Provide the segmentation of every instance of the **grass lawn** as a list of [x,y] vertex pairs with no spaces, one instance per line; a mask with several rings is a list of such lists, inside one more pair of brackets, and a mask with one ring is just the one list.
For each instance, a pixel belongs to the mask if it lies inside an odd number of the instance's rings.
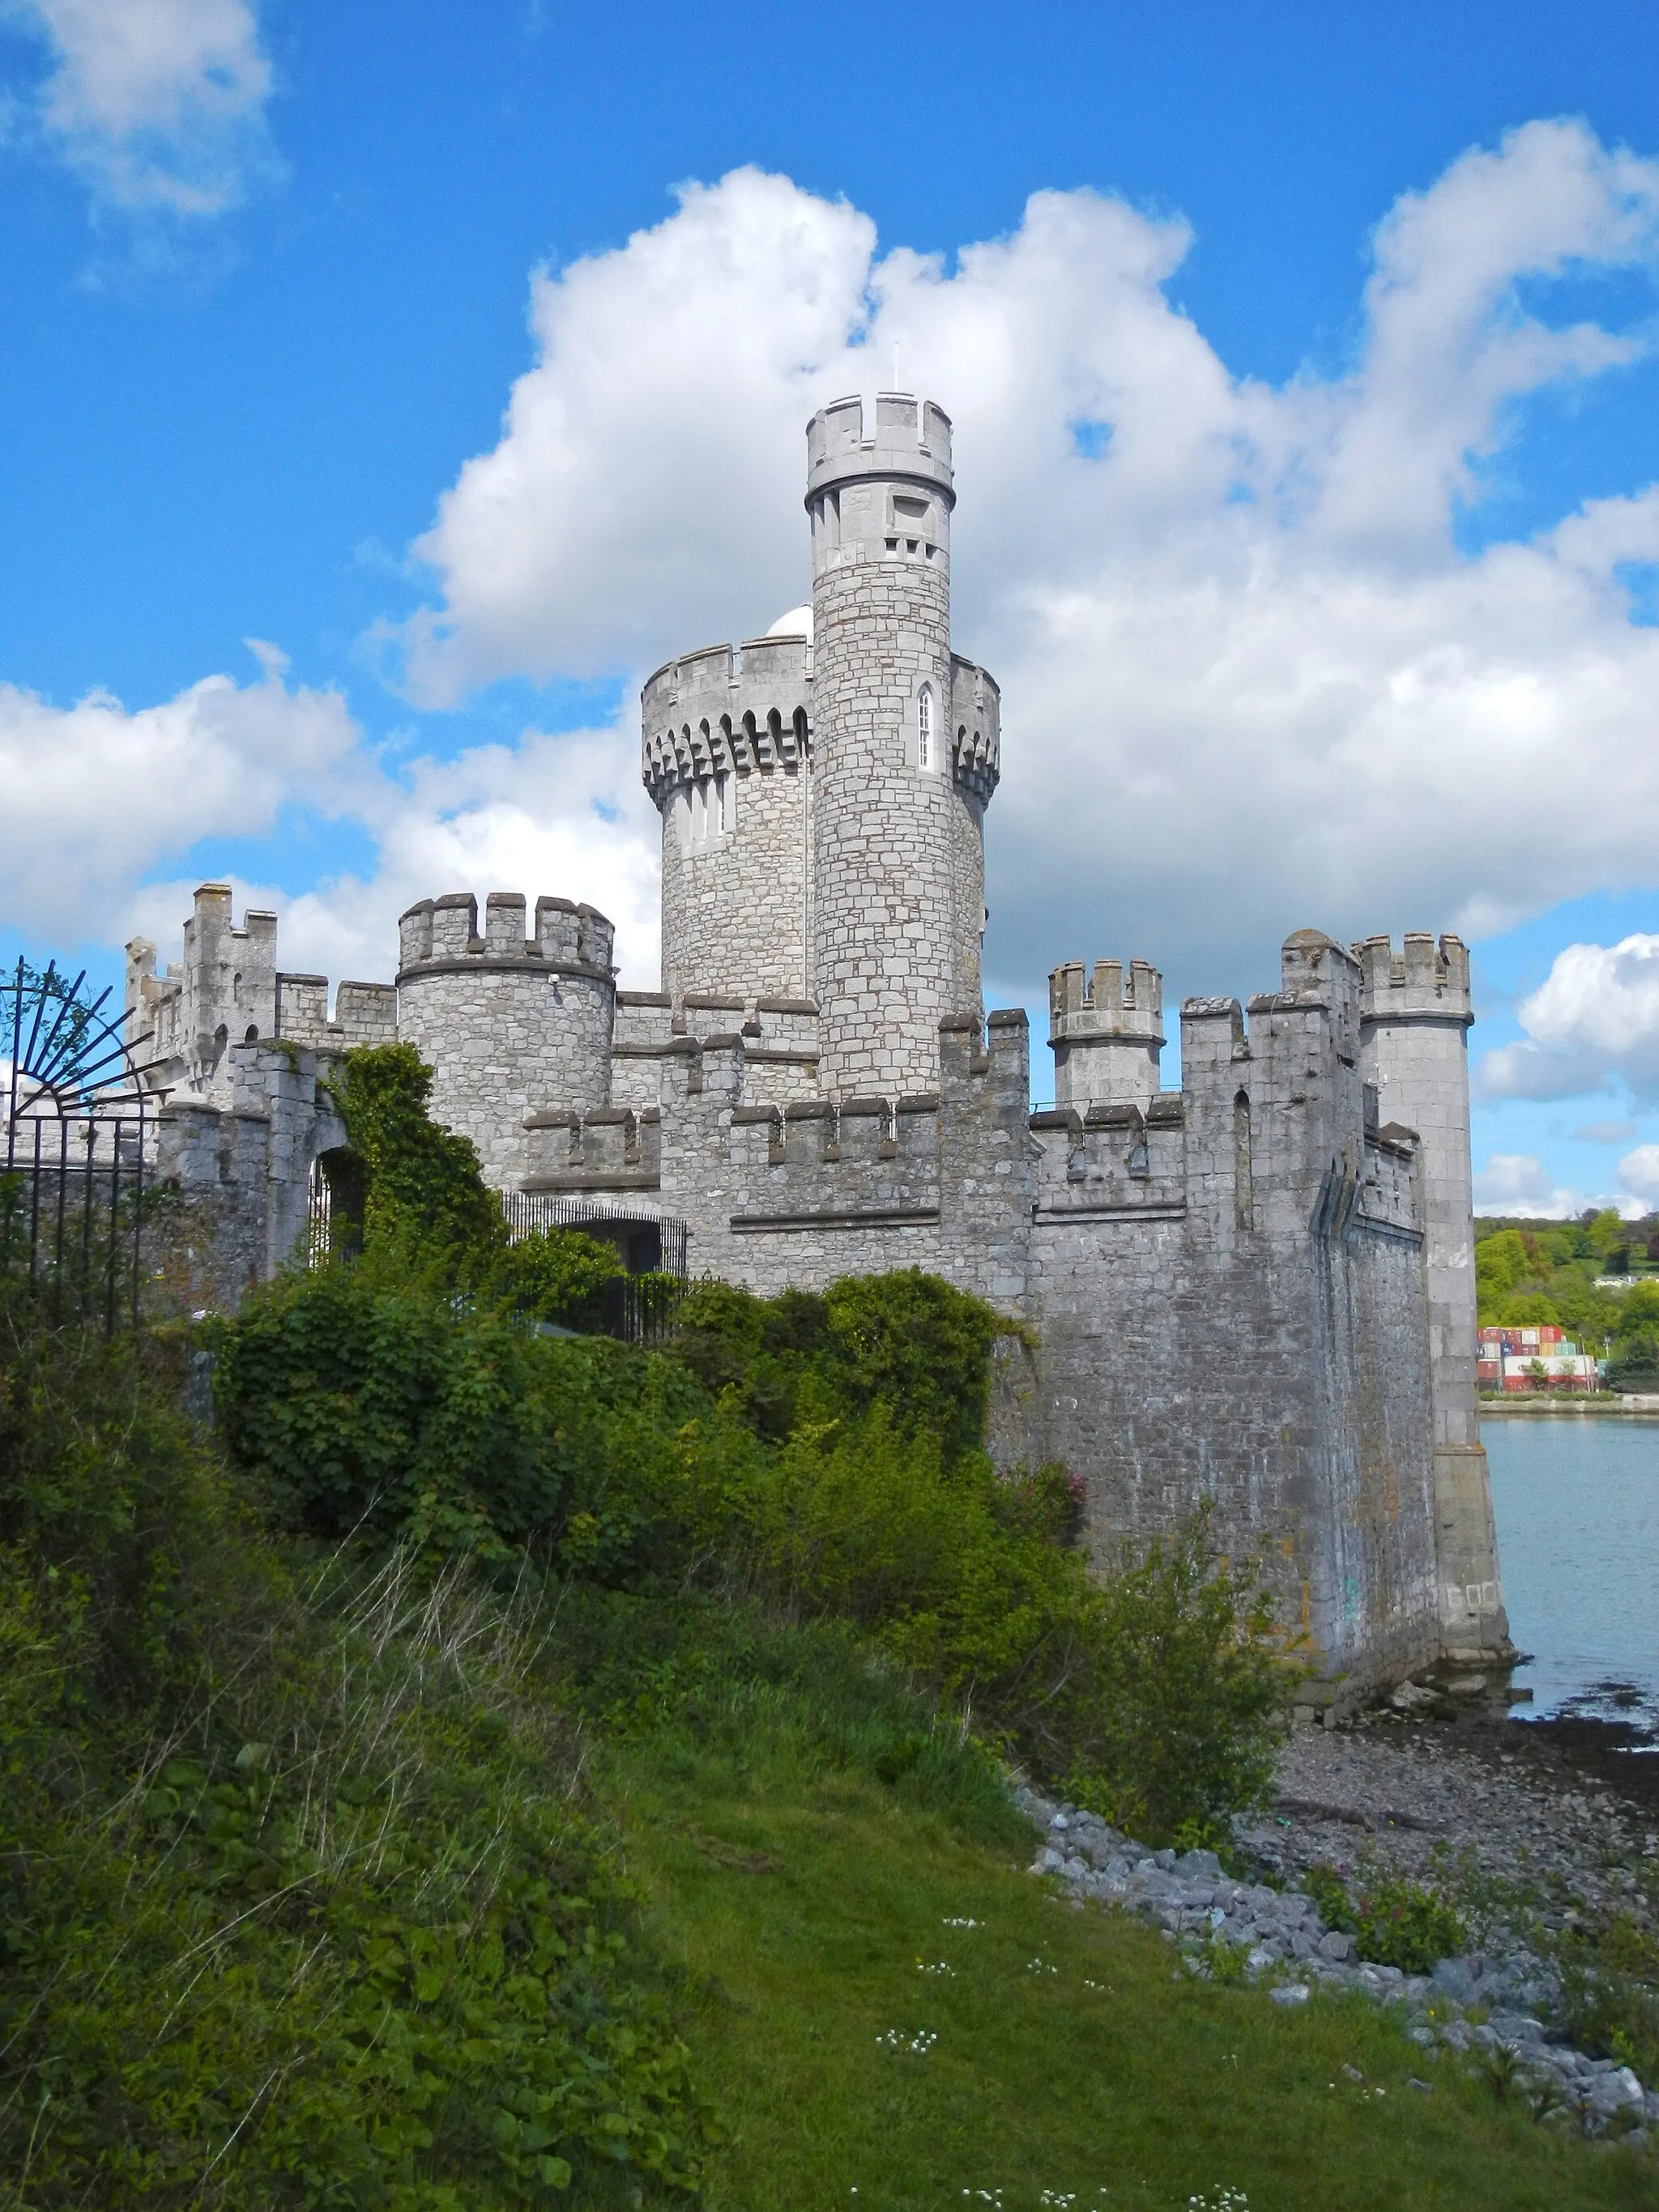
[[[1280,2008],[1261,1991],[1177,1979],[1170,1946],[1125,1917],[1059,1903],[1024,1872],[1030,1833],[1012,1820],[981,1834],[863,1773],[823,1771],[757,1729],[751,1741],[709,1749],[665,1732],[606,1748],[596,1778],[653,1898],[653,1938],[685,1976],[697,2070],[732,2130],[707,2183],[709,2212],[960,2212],[967,2205],[1185,2208],[1237,2191],[1253,2212],[1483,2212],[1659,2205],[1659,2168],[1638,2154],[1566,2141],[1420,2051],[1381,2011],[1353,1998]],[[1411,2074],[1433,2082],[1430,2095],[1406,2087]]]

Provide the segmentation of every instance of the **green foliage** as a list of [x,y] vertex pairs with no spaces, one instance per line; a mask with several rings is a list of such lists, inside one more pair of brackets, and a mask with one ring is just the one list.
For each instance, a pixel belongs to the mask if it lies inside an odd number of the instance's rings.
[[1601,1356],[1603,1339],[1629,1326],[1637,1334],[1627,1345],[1613,1346],[1613,1359],[1630,1366],[1659,1361],[1659,1329],[1646,1334],[1636,1326],[1645,1299],[1650,1325],[1659,1283],[1637,1285],[1629,1292],[1596,1287],[1595,1277],[1645,1265],[1646,1233],[1607,1211],[1568,1223],[1476,1223],[1475,1268],[1479,1319],[1481,1326],[1559,1324],[1593,1355]]
[[283,1277],[252,1296],[235,1323],[222,1329],[214,1393],[227,1447],[242,1466],[268,1484],[292,1522],[317,1534],[336,1536],[367,1528],[447,1553],[472,1550],[495,1555],[548,1526],[558,1511],[563,1484],[556,1434],[537,1389],[542,1372],[534,1340],[509,1318],[486,1312],[459,1316],[448,1303],[378,1282],[374,1270],[360,1265]]
[[246,1514],[136,1346],[43,1327],[14,1301],[0,1309],[0,2166],[30,2212],[84,2205],[362,2208],[362,2212],[501,2212],[554,2202],[568,2185],[606,2202],[607,2177],[659,2194],[693,2191],[711,2127],[649,1960],[636,1945],[633,1894],[569,1800],[571,1757],[549,1714],[528,1705],[529,1662],[546,1636],[532,1602],[506,1607],[456,1574],[434,1583],[399,1553],[359,1573],[337,1566],[304,1583]]
[[487,1270],[507,1240],[499,1203],[483,1182],[476,1152],[468,1139],[438,1127],[427,1113],[433,1075],[410,1044],[356,1048],[347,1054],[332,1092],[353,1152],[364,1165],[364,1237],[389,1236],[443,1256],[453,1273],[462,1281],[473,1281]]
[[1561,1961],[1563,1989],[1561,2008],[1563,2021],[1579,2046],[1631,2067],[1644,2083],[1659,2078],[1659,1936],[1629,1912],[1620,1912],[1589,1935],[1565,1944]]
[[530,1232],[505,1245],[492,1261],[484,1287],[487,1298],[532,1318],[580,1330],[596,1331],[603,1326],[605,1286],[626,1273],[613,1244],[576,1231],[556,1229]]
[[1184,1844],[1231,1843],[1227,1813],[1264,1802],[1269,1792],[1290,1680],[1274,1627],[1273,1607],[1251,1568],[1216,1562],[1211,1554],[1207,1515],[1200,1512],[1136,1564],[1127,1553],[1119,1571],[1099,1592],[1100,1625],[1087,1692],[1096,1715],[1082,1759],[1072,1772],[1072,1794],[1139,1837],[1158,1842],[1179,1835]]
[[1310,1869],[1304,1883],[1328,1924],[1352,1936],[1360,1958],[1419,1974],[1429,1972],[1439,1958],[1456,1955],[1468,1943],[1468,1931],[1457,1910],[1437,1890],[1382,1873],[1356,1882],[1352,1890],[1333,1867],[1321,1863]]
[[[226,1336],[216,1389],[228,1446],[316,1532],[339,1534],[366,1522],[446,1553],[465,1549],[501,1559],[521,1546],[579,1581],[663,1599],[694,1589],[760,1605],[779,1618],[848,1623],[999,1743],[1152,1841],[1186,1826],[1205,1832],[1263,1790],[1282,1713],[1284,1670],[1253,1576],[1210,1562],[1202,1522],[1102,1587],[1073,1548],[1079,1496],[1063,1469],[1003,1478],[965,1441],[960,1401],[981,1404],[990,1319],[956,1294],[905,1276],[842,1299],[762,1301],[714,1285],[693,1293],[677,1358],[639,1353],[598,1339],[539,1340],[489,1313],[379,1285],[371,1265],[289,1280],[259,1295]],[[890,1335],[921,1339],[929,1315],[957,1366],[953,1402],[924,1393],[906,1419],[857,1369],[851,1345],[874,1343],[881,1389],[894,1389],[911,1354]],[[964,1372],[972,1343],[981,1345],[979,1387]],[[797,1418],[781,1439],[771,1435],[787,1407]]]
[[686,1297],[677,1316],[675,1352],[711,1391],[730,1390],[757,1432],[775,1441],[788,1435],[799,1421],[860,1416],[884,1406],[896,1433],[931,1433],[951,1460],[979,1446],[985,1429],[991,1344],[1010,1327],[983,1304],[932,1275],[914,1269],[884,1275],[842,1279],[821,1296],[790,1291],[769,1300],[725,1284],[701,1285]]

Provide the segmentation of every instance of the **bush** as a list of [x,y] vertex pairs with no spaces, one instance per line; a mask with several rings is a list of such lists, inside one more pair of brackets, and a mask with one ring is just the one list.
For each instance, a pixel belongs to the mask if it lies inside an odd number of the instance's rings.
[[604,1327],[606,1286],[626,1273],[614,1246],[575,1230],[533,1231],[507,1243],[491,1263],[484,1287],[489,1301],[532,1318],[581,1331],[597,1331]]
[[214,1394],[227,1446],[240,1465],[267,1483],[290,1524],[329,1537],[368,1528],[448,1553],[471,1549],[494,1554],[544,1528],[557,1516],[563,1487],[556,1439],[538,1399],[535,1345],[511,1320],[483,1313],[461,1317],[432,1297],[385,1286],[362,1267],[337,1267],[280,1279],[251,1297],[235,1324],[222,1330]]
[[529,1658],[546,1634],[532,1604],[514,1613],[454,1572],[435,1583],[402,1553],[307,1584],[245,1512],[197,1436],[168,1404],[178,1348],[143,1348],[42,1326],[14,1302],[0,1309],[0,2045],[8,2054],[0,2158],[19,2201],[38,2209],[195,2203],[246,2212],[323,2204],[417,2212],[542,2204],[568,2181],[607,2202],[606,2177],[690,2191],[710,2130],[649,1960],[636,1947],[632,1897],[568,1799],[573,1757],[527,1697]]
[[1356,1886],[1352,1893],[1334,1868],[1321,1863],[1310,1870],[1305,1885],[1328,1924],[1352,1936],[1359,1958],[1418,1974],[1428,1973],[1439,1958],[1456,1955],[1468,1943],[1468,1931],[1461,1916],[1447,1899],[1434,1889],[1390,1875],[1378,1875]]
[[996,1337],[1012,1328],[984,1304],[934,1277],[915,1269],[885,1275],[842,1279],[821,1296],[790,1291],[768,1300],[723,1283],[699,1285],[679,1309],[672,1349],[712,1391],[729,1390],[757,1433],[775,1441],[787,1436],[800,1422],[860,1417],[881,1405],[897,1435],[924,1431],[937,1437],[947,1460],[977,1449],[982,1441],[988,1403],[989,1351]]
[[1562,1946],[1562,2022],[1580,2047],[1632,2068],[1644,2083],[1659,2079],[1659,1936],[1627,1911],[1616,1914],[1586,1939],[1570,1940]]

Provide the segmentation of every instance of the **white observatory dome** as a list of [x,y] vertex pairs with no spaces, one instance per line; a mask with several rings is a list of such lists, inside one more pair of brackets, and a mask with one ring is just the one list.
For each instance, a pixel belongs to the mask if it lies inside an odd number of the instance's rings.
[[813,634],[813,617],[811,605],[806,604],[793,609],[778,617],[769,628],[765,635],[773,637],[803,637],[811,642]]

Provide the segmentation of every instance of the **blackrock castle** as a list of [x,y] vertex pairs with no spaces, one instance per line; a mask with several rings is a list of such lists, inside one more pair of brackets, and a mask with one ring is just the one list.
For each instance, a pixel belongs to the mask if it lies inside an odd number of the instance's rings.
[[435,1115],[473,1140],[490,1183],[590,1223],[649,1262],[660,1223],[685,1224],[690,1268],[766,1291],[911,1266],[935,1271],[1026,1326],[999,1360],[993,1446],[1005,1462],[1061,1459],[1085,1481],[1091,1541],[1103,1561],[1211,1500],[1220,1546],[1264,1558],[1285,1620],[1304,1628],[1333,1710],[1444,1654],[1503,1656],[1508,1647],[1476,1399],[1466,1034],[1471,1016],[1465,948],[1449,935],[1341,945],[1310,928],[1287,938],[1275,987],[1251,999],[1191,998],[1180,1006],[1179,1088],[1160,1087],[1165,1034],[1159,974],[1142,960],[1065,963],[1049,979],[1054,1107],[1033,1113],[1026,1015],[982,1009],[983,835],[1000,774],[1000,694],[991,675],[951,649],[951,425],[937,405],[891,393],[826,407],[807,428],[813,602],[757,640],[690,651],[653,674],[642,690],[642,775],[662,818],[662,988],[618,991],[608,920],[561,896],[445,891],[401,916],[396,984],[340,983],[279,971],[274,915],[249,912],[236,928],[223,885],[198,891],[179,963],[158,978],[151,945],[129,947],[128,1007],[168,1094],[160,1119],[161,1170],[198,1207],[221,1296],[283,1262],[306,1225],[315,1175],[343,1136],[318,1085],[328,1055],[360,1043],[408,1040],[433,1067]]

